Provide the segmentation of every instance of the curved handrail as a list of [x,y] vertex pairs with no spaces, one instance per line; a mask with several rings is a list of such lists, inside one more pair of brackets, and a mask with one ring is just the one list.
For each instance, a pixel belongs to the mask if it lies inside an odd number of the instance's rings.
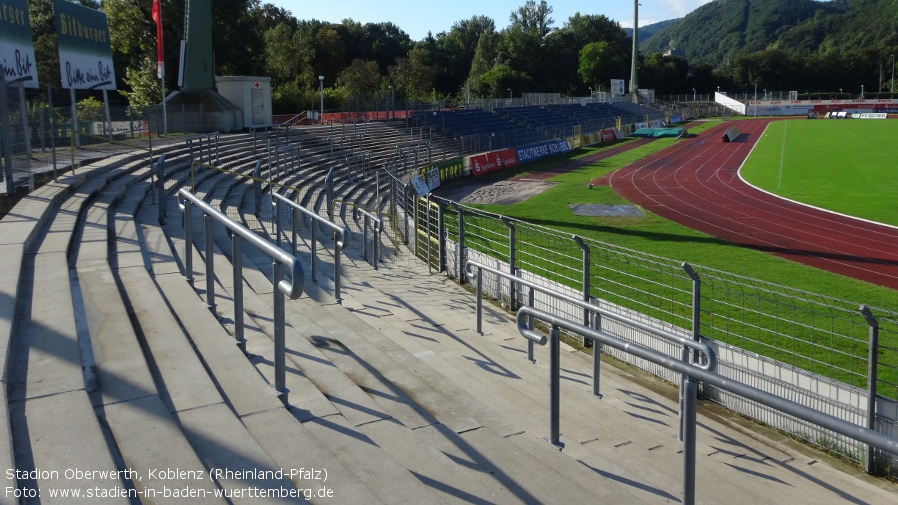
[[[273,290],[274,304],[274,389],[283,403],[288,404],[287,396],[289,392],[286,386],[285,307],[284,296],[294,299],[301,297],[304,285],[304,272],[301,264],[297,258],[259,236],[227,216],[184,188],[178,191],[180,209],[184,212],[185,240],[185,274],[189,282],[193,282],[193,239],[192,206],[196,205],[203,212],[206,259],[206,298],[208,308],[215,313],[215,289],[213,221],[217,221],[225,226],[231,233],[232,244],[233,288],[235,341],[241,350],[245,352],[243,314],[242,241],[247,241],[273,259],[272,269],[273,281],[278,288]],[[289,281],[285,273],[285,266],[290,272]]]
[[[704,355],[704,359],[698,366],[709,371],[715,370],[717,365],[716,353],[708,344],[682,336],[596,305],[570,296],[553,289],[530,282],[520,277],[483,264],[473,260],[468,260],[465,267],[465,271],[468,276],[474,278],[478,277],[483,270],[498,276],[514,281],[516,284],[524,286],[559,299],[618,322],[641,329],[666,340],[680,344]],[[481,313],[478,309],[478,331],[480,331]],[[478,295],[478,308],[480,303],[481,295]],[[478,272],[472,270],[477,268]]]
[[339,237],[335,242],[339,250],[344,250],[348,244],[348,237],[351,237],[351,233],[348,227],[341,227],[333,222],[306,208],[277,193],[273,193],[274,198],[285,203],[302,214],[316,221],[321,225],[328,227]]
[[[227,216],[184,188],[179,190],[178,195],[201,209],[203,213],[210,216],[235,234],[248,241],[274,260],[284,266],[290,273],[290,279],[285,279],[278,283],[278,289],[286,296],[291,299],[298,299],[303,292],[304,282],[304,271],[300,261],[296,257],[277,247]],[[179,202],[181,210],[185,210],[184,204]]]
[[[278,202],[282,202],[295,211],[310,218],[313,222],[311,229],[312,233],[311,244],[311,279],[317,283],[317,244],[315,223],[328,228],[335,234],[334,269],[334,295],[337,302],[342,304],[341,291],[341,280],[340,275],[341,267],[340,252],[346,248],[351,232],[347,227],[341,227],[333,222],[277,193],[272,193],[275,205],[276,239],[276,243],[279,250],[281,237],[281,223]],[[292,250],[295,255],[297,245],[297,235],[295,226],[293,226],[292,245]]]
[[516,321],[520,334],[528,339],[544,345],[547,337],[531,331],[529,319],[533,318],[551,325],[550,378],[550,431],[549,442],[561,447],[560,434],[560,365],[558,329],[562,328],[592,340],[654,363],[685,376],[684,410],[683,463],[683,503],[690,505],[695,503],[695,492],[696,410],[696,379],[713,386],[856,440],[881,450],[898,455],[898,439],[781,397],[735,380],[723,376],[718,373],[671,357],[663,353],[607,333],[525,305],[517,312]]

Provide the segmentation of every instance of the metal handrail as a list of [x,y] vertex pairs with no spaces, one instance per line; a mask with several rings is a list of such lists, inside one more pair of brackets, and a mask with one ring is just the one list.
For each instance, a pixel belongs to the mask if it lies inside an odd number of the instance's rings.
[[[274,389],[278,397],[287,405],[289,391],[286,387],[285,342],[285,295],[292,300],[301,297],[304,285],[304,271],[299,260],[256,234],[227,216],[184,188],[178,191],[179,205],[184,214],[185,238],[185,275],[189,283],[193,284],[193,237],[192,206],[196,206],[203,212],[204,224],[206,275],[206,295],[207,307],[215,313],[214,288],[213,220],[223,224],[231,233],[232,242],[233,286],[235,341],[241,350],[245,352],[243,305],[242,241],[246,240],[273,259],[273,283],[278,288],[273,290],[274,300],[274,357],[275,379]],[[285,266],[290,272],[290,279],[285,279]]]
[[281,201],[293,209],[292,244],[292,251],[295,256],[297,249],[297,224],[301,222],[297,217],[297,213],[309,217],[313,222],[311,228],[311,277],[314,282],[318,283],[317,268],[317,238],[315,222],[332,230],[335,242],[334,251],[334,290],[337,303],[342,303],[341,292],[341,257],[340,252],[346,248],[351,233],[348,228],[342,227],[331,221],[277,193],[272,193],[277,231],[276,245],[280,249],[282,229],[279,206],[276,201]]
[[[363,259],[368,260],[367,253],[368,229],[371,228],[374,237],[373,246],[372,262],[376,271],[378,268],[378,263],[380,259],[379,249],[381,238],[381,234],[383,230],[382,221],[378,216],[361,208],[356,207],[353,212],[353,219],[357,226],[361,227],[363,231],[362,254]],[[359,222],[363,217],[363,223],[361,226]]]
[[531,307],[523,307],[518,312],[516,321],[520,334],[529,340],[544,346],[547,337],[532,331],[530,319],[537,319],[551,325],[550,338],[550,442],[557,446],[564,446],[560,441],[560,347],[559,328],[563,328],[602,345],[606,345],[669,369],[685,376],[684,407],[683,493],[682,504],[691,505],[695,503],[695,450],[697,426],[696,415],[696,379],[703,382],[861,442],[878,449],[898,455],[898,439],[797,403],[723,376],[711,370],[670,357],[656,350],[639,345],[618,337],[548,313]]
[[[590,312],[626,325],[638,328],[669,341],[677,343],[696,351],[704,356],[699,365],[703,369],[712,371],[716,368],[717,360],[714,350],[706,343],[688,338],[610,310],[601,307],[597,305],[568,295],[547,287],[526,280],[518,276],[486,265],[473,260],[467,260],[465,268],[466,274],[470,277],[475,277],[477,284],[477,332],[482,334],[482,272],[486,271],[512,281],[517,285],[529,287],[531,291],[538,291],[563,301],[573,304]],[[473,272],[471,268],[477,268],[477,273]]]

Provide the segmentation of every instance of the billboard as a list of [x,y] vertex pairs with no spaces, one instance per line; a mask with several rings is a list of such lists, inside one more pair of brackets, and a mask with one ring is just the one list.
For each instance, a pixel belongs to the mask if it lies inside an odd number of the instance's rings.
[[87,89],[116,90],[115,78],[111,53],[108,24],[105,13],[63,0],[54,0],[54,14],[56,22],[62,88],[67,89]]
[[565,140],[554,140],[552,141],[547,141],[516,148],[517,157],[518,163],[523,163],[537,160],[549,156],[569,152],[570,148]]
[[610,89],[613,96],[622,96],[626,94],[625,80],[621,79],[611,79],[610,84]]
[[519,162],[514,149],[505,149],[498,151],[493,151],[485,154],[475,155],[470,157],[470,166],[473,175],[482,175],[494,171],[509,167],[516,166]]
[[27,87],[37,87],[38,81],[27,0],[0,0],[0,61],[7,83],[22,83]]

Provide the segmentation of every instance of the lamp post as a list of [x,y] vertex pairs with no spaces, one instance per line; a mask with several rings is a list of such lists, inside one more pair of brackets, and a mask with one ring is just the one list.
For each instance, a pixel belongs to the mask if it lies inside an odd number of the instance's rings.
[[764,97],[764,101],[768,100],[767,99],[767,90],[765,89],[763,89]]
[[864,86],[862,83],[861,88],[861,90],[860,99],[864,99]]
[[323,123],[324,96],[323,92],[323,88],[324,76],[319,74],[320,88],[320,110],[319,123]]
[[395,93],[394,88],[391,84],[389,87],[391,94],[390,111],[391,109],[390,119],[395,119]]
[[513,100],[512,88],[508,88],[509,94],[509,99],[512,100]]
[[631,99],[634,104],[639,104],[638,91],[638,14],[639,0],[634,0],[634,16],[632,40],[631,71],[630,82],[630,86],[629,90],[631,95]]
[[757,83],[754,83],[754,101],[757,101]]
[[696,90],[697,89],[693,88],[693,100],[694,102],[698,101],[696,99]]

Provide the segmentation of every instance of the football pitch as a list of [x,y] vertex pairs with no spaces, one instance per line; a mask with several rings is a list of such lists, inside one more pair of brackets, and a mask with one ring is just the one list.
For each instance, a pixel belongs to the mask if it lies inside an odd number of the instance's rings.
[[898,227],[898,120],[817,120],[797,119],[771,122],[741,170],[742,177],[748,182],[766,191],[799,202],[840,213]]

